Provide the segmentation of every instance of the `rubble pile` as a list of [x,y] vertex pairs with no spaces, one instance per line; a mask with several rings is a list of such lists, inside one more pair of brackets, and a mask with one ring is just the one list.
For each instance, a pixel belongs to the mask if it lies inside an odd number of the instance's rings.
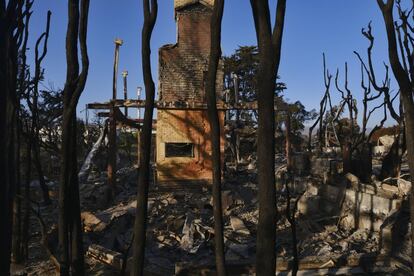
[[[374,177],[370,183],[363,183],[354,175],[341,173],[340,161],[334,156],[312,158],[310,164],[306,155],[296,155],[295,160],[301,173],[295,174],[286,191],[286,158],[278,155],[276,167],[278,213],[277,228],[277,268],[281,271],[290,269],[292,258],[291,226],[286,217],[287,192],[290,196],[296,222],[300,270],[323,271],[318,273],[327,273],[338,268],[336,274],[341,275],[371,271],[393,271],[402,267],[401,262],[409,262],[410,248],[410,230],[407,198],[411,185],[409,175],[377,181]],[[214,269],[214,224],[211,192],[205,187],[200,190],[165,190],[151,184],[148,202],[148,222],[146,252],[146,271],[154,275],[170,275],[203,268]],[[98,271],[110,274],[129,270],[132,259],[133,230],[136,210],[136,186],[138,170],[133,166],[125,166],[117,171],[116,197],[110,202],[106,202],[108,190],[105,173],[94,169],[90,171],[86,180],[80,184],[80,191],[82,210],[81,216],[84,230],[84,244],[88,263],[92,273]],[[256,232],[259,215],[257,195],[257,177],[254,158],[235,169],[228,169],[222,192],[226,262],[237,271],[254,271]],[[41,210],[49,218],[57,218],[57,206]],[[48,261],[32,271],[49,271],[53,265]],[[57,195],[57,184],[51,192]],[[57,221],[48,221],[49,226]]]
[[[214,230],[213,211],[211,193],[206,189],[201,192],[166,192],[151,190],[148,202],[148,237],[146,253],[149,269],[153,266],[153,272],[172,274],[176,263],[181,262],[205,263],[212,262]],[[136,190],[133,183],[119,182],[118,188],[120,192],[116,198],[118,202],[106,209],[99,209],[98,205],[86,204],[90,208],[97,208],[93,210],[83,210],[82,217],[86,239],[89,247],[88,255],[114,267],[122,267],[120,259],[124,254],[130,262],[132,255],[132,250],[127,251],[131,244],[136,203]],[[223,211],[225,226],[224,230],[226,250],[226,257],[230,260],[250,259],[254,253],[255,241],[253,235],[258,218],[257,201],[255,197],[256,184],[249,182],[234,189],[224,190],[222,195]],[[84,193],[82,202],[97,201],[105,194],[105,187],[99,180],[84,185],[81,189]],[[107,257],[99,257],[99,255],[111,255],[113,260]],[[97,254],[99,250],[103,254]]]

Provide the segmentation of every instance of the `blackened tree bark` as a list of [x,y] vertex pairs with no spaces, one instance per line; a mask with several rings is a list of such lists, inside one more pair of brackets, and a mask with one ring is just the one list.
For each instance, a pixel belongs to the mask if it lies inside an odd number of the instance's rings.
[[[39,141],[40,137],[39,114],[39,108],[38,104],[39,94],[39,85],[42,75],[41,64],[47,53],[47,44],[49,36],[50,24],[51,13],[49,9],[47,14],[47,18],[46,29],[41,35],[36,42],[35,49],[35,72],[33,80],[33,89],[32,102],[30,106],[31,110],[32,122],[31,129],[31,138],[33,145],[32,149],[33,151],[33,158],[34,164],[36,168],[40,186],[42,191],[43,198],[43,202],[46,206],[50,204],[49,191],[44,176],[43,170],[40,159],[40,146]],[[43,40],[43,49],[41,54],[39,56],[39,46]]]
[[292,271],[292,276],[296,276],[299,269],[299,260],[298,247],[296,227],[296,220],[295,216],[297,209],[298,203],[304,192],[298,196],[294,201],[293,209],[291,206],[292,202],[292,197],[289,186],[292,182],[293,178],[288,170],[287,178],[283,181],[285,182],[286,198],[287,202],[286,209],[286,217],[288,221],[291,226],[292,251],[293,258]]
[[[405,70],[403,66],[406,61],[401,62],[399,57],[396,32],[395,28],[393,14],[394,0],[387,0],[384,4],[383,0],[376,0],[381,10],[385,24],[388,42],[388,52],[391,68],[399,86],[404,110],[405,128],[407,150],[409,167],[411,176],[414,176],[414,110],[413,89],[414,85],[413,70],[414,58],[413,53],[408,46],[408,41],[405,50],[405,55],[401,55],[403,60],[406,58],[409,65],[409,70]],[[407,40],[411,40],[407,34],[409,30],[408,19],[406,15],[399,9],[401,19],[406,28],[405,32]],[[414,225],[414,188],[412,188],[410,196],[411,218],[411,224]],[[412,263],[414,263],[414,241],[412,244]],[[414,227],[411,227],[411,239],[414,240]]]
[[[399,127],[402,131],[402,135],[398,135],[398,138],[395,140],[392,148],[383,159],[382,162],[381,172],[379,178],[382,180],[388,177],[398,177],[400,170],[402,160],[402,156],[405,151],[404,139],[399,139],[405,137],[404,126],[404,118],[402,107],[402,101],[400,98],[400,109],[398,113],[393,105],[395,98],[401,94],[397,92],[393,98],[391,96],[389,69],[388,65],[384,64],[385,68],[385,77],[380,84],[378,84],[376,74],[374,70],[372,58],[372,52],[374,44],[374,37],[372,34],[372,28],[370,22],[366,28],[362,29],[361,34],[369,41],[369,45],[367,49],[367,63],[364,62],[359,53],[354,52],[360,61],[363,69],[366,73],[368,77],[370,86],[366,87],[362,85],[364,92],[364,97],[363,102],[364,106],[363,121],[362,138],[365,135],[367,122],[373,111],[380,107],[376,107],[367,114],[367,103],[382,95],[384,99],[384,105],[387,107],[392,118],[398,123]],[[384,120],[382,120],[380,124],[374,127],[374,128],[368,136],[367,142],[369,143],[369,139],[374,132],[383,127],[387,115],[385,113]],[[377,95],[369,97],[367,97],[371,89],[371,85],[377,91]],[[368,174],[369,172],[365,168],[364,170]],[[356,165],[360,168],[362,166]]]
[[[68,25],[66,39],[66,50],[67,72],[66,81],[63,93],[63,111],[62,134],[62,164],[59,197],[59,247],[61,275],[69,275],[70,271],[74,275],[84,275],[84,263],[82,233],[81,225],[78,177],[76,134],[76,107],[80,96],[85,86],[89,65],[86,42],[89,5],[89,0],[72,0],[68,0]],[[79,74],[78,47],[78,39],[80,45],[82,69]]]
[[[315,121],[313,125],[309,128],[308,139],[308,151],[311,152],[312,152],[312,135],[314,128],[319,124],[320,126],[322,119],[323,121],[323,116],[326,110],[327,100],[327,95],[326,93],[320,102],[320,106],[318,118]],[[321,144],[321,141],[319,141],[319,144]],[[319,137],[319,135],[317,136]],[[317,139],[319,140],[321,139]]]
[[155,87],[151,71],[151,62],[150,58],[151,52],[150,45],[151,37],[156,21],[158,10],[158,5],[157,0],[143,0],[144,23],[142,31],[142,35],[141,39],[142,47],[141,53],[142,57],[142,66],[145,88],[146,97],[143,127],[141,135],[140,153],[140,164],[138,181],[137,200],[136,216],[134,228],[134,241],[133,266],[131,269],[131,274],[136,276],[143,275],[144,269],[147,216],[148,190],[151,171],[150,165],[152,121],[153,116],[155,92]]
[[275,126],[274,95],[276,79],[280,62],[282,38],[286,6],[286,0],[279,0],[277,3],[275,24],[272,32],[268,1],[250,0],[254,19],[259,52],[258,89],[258,144],[257,148],[258,160],[258,176],[259,188],[258,192],[259,206],[259,219],[257,233],[256,266],[256,271],[258,275],[274,275],[276,270],[276,253],[275,249],[276,235],[276,209],[275,172],[274,164],[275,158]]
[[292,172],[293,166],[293,155],[292,151],[291,134],[291,113],[288,109],[286,113],[285,126],[286,130],[285,131],[286,140],[285,144],[286,150],[287,170],[289,174]]
[[0,188],[0,219],[2,222],[2,227],[0,227],[0,275],[10,275],[11,248],[12,244],[12,226],[13,216],[12,211],[17,180],[16,166],[16,129],[17,115],[16,117],[18,99],[17,92],[18,52],[23,38],[23,0],[11,0],[7,1],[1,0],[0,3],[0,134],[0,174],[2,178],[2,182]]
[[343,104],[346,105],[349,113],[350,130],[349,134],[342,137],[341,146],[343,161],[343,173],[352,172],[352,158],[354,149],[353,146],[354,142],[353,137],[354,139],[355,119],[354,114],[357,113],[356,105],[354,103],[354,98],[348,86],[348,67],[345,61],[345,71],[344,90],[339,87],[338,79],[339,75],[339,70],[337,70],[335,81],[336,88],[340,92]]
[[320,102],[320,105],[318,117],[315,121],[313,125],[309,128],[308,141],[308,151],[311,152],[312,150],[312,133],[314,128],[319,124],[318,137],[318,141],[319,151],[322,151],[323,146],[326,146],[324,142],[323,136],[324,120],[325,113],[328,107],[330,108],[331,118],[330,122],[327,122],[325,126],[326,131],[329,123],[332,128],[335,135],[336,140],[339,142],[334,125],[334,123],[338,118],[341,112],[342,112],[342,108],[340,107],[336,114],[334,114],[332,104],[330,93],[330,88],[331,84],[332,76],[326,66],[325,54],[323,54],[323,73],[324,77],[325,93],[323,97]]
[[297,207],[297,203],[301,197],[298,197],[295,203],[293,210],[291,210],[291,195],[289,185],[294,183],[293,160],[292,152],[291,133],[291,113],[288,106],[287,108],[285,121],[286,133],[285,132],[286,139],[285,148],[286,146],[287,173],[284,182],[285,182],[286,198],[287,203],[286,210],[286,217],[289,222],[291,227],[292,249],[293,260],[292,271],[292,275],[296,276],[299,268],[299,262],[297,246],[297,237],[296,228],[295,215]]
[[212,185],[213,203],[214,222],[215,254],[216,269],[218,275],[226,275],[224,250],[223,227],[221,191],[221,163],[220,140],[220,121],[216,104],[216,89],[217,73],[221,52],[220,44],[221,40],[221,29],[224,5],[224,0],[215,0],[210,26],[211,32],[211,41],[209,63],[208,71],[205,86],[206,88],[207,110],[211,132],[210,135],[212,146],[212,160],[213,166],[212,177],[213,181]]
[[26,76],[26,52],[29,33],[29,23],[32,12],[30,11],[33,3],[32,1],[26,0],[25,7],[24,29],[22,46],[20,52],[20,57],[18,72],[18,87],[16,118],[16,140],[17,144],[16,151],[16,194],[14,201],[13,212],[13,231],[12,254],[13,258],[12,261],[16,263],[21,263],[26,260],[24,252],[25,246],[23,237],[24,229],[28,226],[23,223],[22,203],[23,195],[22,197],[21,176],[20,174],[21,170],[20,161],[22,124],[20,116],[20,101],[26,89],[26,84],[25,80]]

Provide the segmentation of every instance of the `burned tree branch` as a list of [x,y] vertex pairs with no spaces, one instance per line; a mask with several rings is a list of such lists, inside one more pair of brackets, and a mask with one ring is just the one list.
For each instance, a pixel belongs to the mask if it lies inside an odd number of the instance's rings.
[[[77,103],[85,85],[89,64],[86,42],[88,16],[89,8],[89,0],[81,0],[81,5],[79,5],[79,0],[70,0],[68,3],[68,13],[69,19],[66,40],[66,50],[67,74],[63,96],[62,147],[61,145],[62,157],[61,178],[59,192],[59,250],[61,269],[61,275],[69,275],[71,270],[73,274],[80,275],[84,275],[84,263],[82,233],[80,215],[79,187],[77,159],[77,149],[76,135],[77,131],[76,120],[76,109]],[[79,71],[78,40],[80,43],[81,57],[82,63],[82,71],[79,75]]]

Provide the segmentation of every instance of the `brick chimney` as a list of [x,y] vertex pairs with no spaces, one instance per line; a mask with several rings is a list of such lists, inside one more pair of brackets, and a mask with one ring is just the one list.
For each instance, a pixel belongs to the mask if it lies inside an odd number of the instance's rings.
[[198,3],[200,3],[204,5],[213,7],[214,3],[214,0],[174,0],[174,8],[175,10],[180,9],[186,6]]

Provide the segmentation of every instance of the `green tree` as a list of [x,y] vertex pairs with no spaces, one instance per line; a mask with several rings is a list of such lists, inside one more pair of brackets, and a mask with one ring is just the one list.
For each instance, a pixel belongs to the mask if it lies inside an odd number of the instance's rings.
[[286,112],[278,112],[276,115],[276,143],[278,151],[283,151],[284,146],[286,142],[286,137],[284,129],[286,128],[286,122],[287,116],[289,116],[290,122],[290,137],[292,146],[296,151],[300,151],[303,143],[304,139],[302,134],[305,128],[305,123],[308,121],[314,120],[318,115],[315,109],[310,110],[306,110],[305,106],[299,101],[293,102],[295,103],[290,103],[281,96],[280,95],[279,101],[280,101],[279,105],[283,105],[287,108]]
[[[229,94],[228,101],[235,102],[237,97],[240,102],[252,102],[257,100],[257,77],[259,65],[259,58],[257,46],[239,46],[232,55],[223,57],[224,67],[224,87]],[[257,111],[250,111],[242,110],[240,111],[232,111],[231,116],[232,118],[237,117],[242,121],[247,123],[252,122],[257,123]],[[285,83],[276,81],[275,90],[275,96],[278,97],[286,88]],[[281,79],[278,75],[277,80]],[[235,90],[235,84],[238,88]],[[237,90],[237,96],[235,92]]]

